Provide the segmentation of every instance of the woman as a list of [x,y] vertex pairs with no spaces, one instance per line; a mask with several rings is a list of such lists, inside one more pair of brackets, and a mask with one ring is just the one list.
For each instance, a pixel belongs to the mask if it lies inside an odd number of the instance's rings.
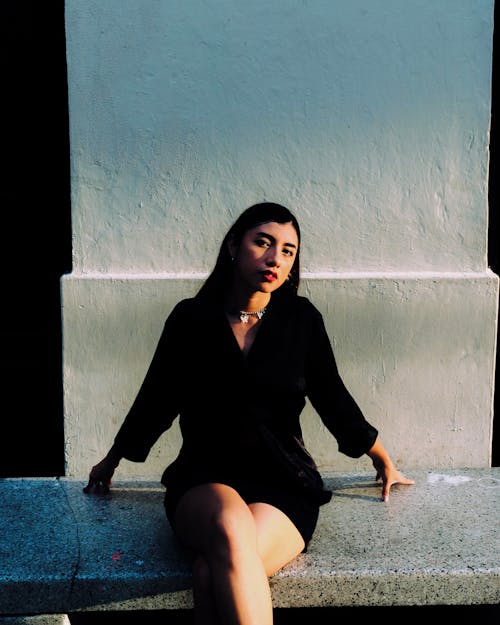
[[388,501],[391,485],[414,483],[395,468],[374,427],[368,423],[341,380],[321,314],[309,300],[298,295],[300,263],[300,228],[294,215],[280,204],[255,204],[242,213],[223,240],[214,269],[196,296],[179,302],[168,317],[145,380],[107,456],[91,470],[86,491],[107,489],[121,458],[143,462],[157,439],[179,415],[183,444],[176,460],[166,468],[161,481],[166,487],[165,505],[167,517],[179,539],[193,551],[193,591],[197,624],[224,623],[251,625],[268,625],[273,622],[269,577],[305,550],[313,534],[320,507],[332,497],[303,444],[299,418],[307,397],[338,443],[339,450],[352,458],[368,454],[382,483],[382,499]]

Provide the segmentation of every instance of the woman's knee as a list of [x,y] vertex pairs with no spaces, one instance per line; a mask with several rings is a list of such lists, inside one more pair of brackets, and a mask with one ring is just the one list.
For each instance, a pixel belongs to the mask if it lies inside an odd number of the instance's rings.
[[247,505],[242,500],[240,504],[224,506],[213,515],[208,543],[208,555],[224,561],[228,565],[234,565],[236,561],[250,551],[257,552],[257,537],[255,521]]
[[231,562],[236,557],[249,549],[257,550],[257,536],[255,520],[248,506],[235,490],[228,486],[220,484],[209,484],[193,488],[183,497],[178,506],[175,523],[179,537],[197,553],[204,555],[207,560],[217,559]]

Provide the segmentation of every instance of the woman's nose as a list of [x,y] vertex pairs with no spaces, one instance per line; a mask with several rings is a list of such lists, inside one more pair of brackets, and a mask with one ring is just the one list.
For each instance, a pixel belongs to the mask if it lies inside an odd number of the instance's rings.
[[277,267],[279,266],[280,262],[279,255],[277,249],[273,248],[270,248],[267,253],[266,262],[268,266]]

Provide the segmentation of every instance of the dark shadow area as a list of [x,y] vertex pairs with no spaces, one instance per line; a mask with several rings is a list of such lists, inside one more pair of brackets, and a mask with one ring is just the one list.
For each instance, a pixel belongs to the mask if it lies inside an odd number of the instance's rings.
[[[329,625],[342,622],[356,622],[383,623],[387,625],[404,623],[407,618],[425,619],[426,624],[442,623],[447,619],[469,618],[480,619],[482,625],[497,625],[500,614],[499,606],[494,605],[474,606],[438,606],[345,607],[307,608],[276,608],[274,614],[274,625],[302,625],[309,623],[316,625]],[[91,613],[69,614],[71,625],[111,625],[118,622],[122,625],[135,625],[139,623],[148,623],[148,625],[194,625],[193,610],[178,610],[166,611],[160,610],[147,612],[137,611],[127,612]]]
[[3,124],[2,132],[3,176],[0,194],[2,209],[2,298],[0,332],[0,372],[2,383],[2,434],[0,438],[0,477],[47,476],[61,475],[64,471],[63,444],[61,325],[59,279],[71,266],[71,243],[68,122],[64,16],[64,1],[43,2],[28,0],[22,3],[14,2],[1,3],[0,24],[3,53],[1,57]]

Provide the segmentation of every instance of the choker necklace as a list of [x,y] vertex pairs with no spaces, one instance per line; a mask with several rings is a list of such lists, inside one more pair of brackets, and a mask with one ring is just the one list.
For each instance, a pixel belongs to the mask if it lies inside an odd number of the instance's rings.
[[242,323],[248,323],[249,319],[250,316],[254,316],[258,317],[258,320],[262,319],[263,316],[266,311],[266,307],[263,307],[265,308],[255,311],[246,311],[240,310],[238,314],[239,318]]

